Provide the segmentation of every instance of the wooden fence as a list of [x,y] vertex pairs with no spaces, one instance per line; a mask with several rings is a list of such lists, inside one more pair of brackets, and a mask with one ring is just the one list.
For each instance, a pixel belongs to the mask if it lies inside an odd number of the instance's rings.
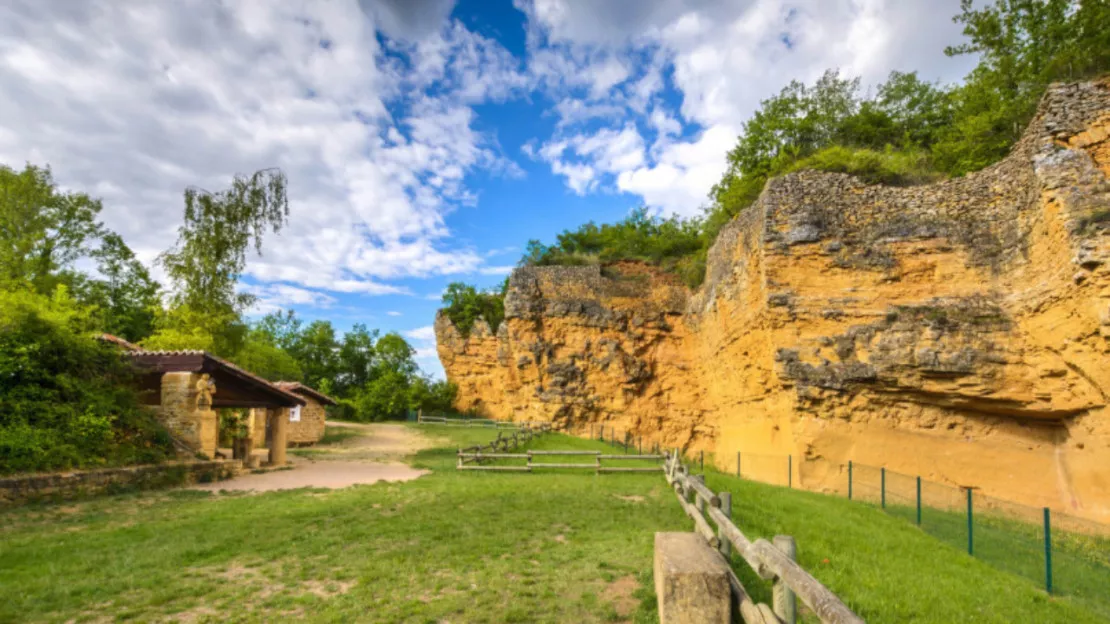
[[[840,599],[795,562],[795,544],[791,537],[777,536],[773,544],[763,539],[749,540],[731,520],[731,495],[726,492],[715,494],[704,484],[704,476],[689,474],[677,450],[666,456],[665,467],[666,479],[674,488],[684,511],[694,520],[696,532],[700,534],[728,560],[731,550],[735,551],[760,578],[773,581],[773,607],[754,603],[730,568],[730,582],[741,617],[747,624],[793,624],[796,620],[796,597],[801,599],[824,623],[847,624],[863,623],[863,619],[850,610]],[[714,532],[706,516],[718,527]]]
[[[531,472],[535,469],[555,469],[592,470],[599,474],[606,472],[663,472],[663,465],[666,455],[651,454],[647,455],[607,454],[600,451],[526,451],[522,453],[510,452],[519,444],[531,441],[537,432],[544,433],[551,431],[551,426],[545,423],[536,427],[529,427],[521,437],[515,435],[503,437],[499,432],[495,441],[483,446],[474,446],[458,450],[457,470],[484,470],[514,472]],[[632,460],[661,462],[653,466],[626,466],[604,465],[602,461],[615,462]],[[562,456],[577,456],[595,460],[592,462],[559,462],[550,460]],[[481,463],[488,460],[524,460],[525,464],[485,465]]]
[[418,413],[416,422],[420,424],[431,424],[447,426],[464,427],[480,427],[496,429],[514,429],[537,428],[546,423],[541,423],[526,421],[501,421],[490,419],[449,418],[440,416],[426,416],[421,413]]
[[458,449],[459,460],[457,469],[472,469],[505,470],[513,467],[464,465],[470,463],[478,463],[482,460],[502,457],[506,455],[515,456],[511,452],[519,446],[530,442],[542,434],[550,432],[551,428],[547,422],[534,426],[526,423],[519,429],[511,434],[507,434],[503,431],[498,431],[496,439],[487,444]]

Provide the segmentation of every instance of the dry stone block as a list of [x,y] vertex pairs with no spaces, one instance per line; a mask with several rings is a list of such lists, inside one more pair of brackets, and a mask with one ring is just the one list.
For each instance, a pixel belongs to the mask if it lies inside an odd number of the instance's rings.
[[660,532],[655,534],[654,569],[655,582],[661,624],[728,624],[730,620],[730,589],[727,566],[717,551],[711,548],[702,537],[694,533],[674,533]]

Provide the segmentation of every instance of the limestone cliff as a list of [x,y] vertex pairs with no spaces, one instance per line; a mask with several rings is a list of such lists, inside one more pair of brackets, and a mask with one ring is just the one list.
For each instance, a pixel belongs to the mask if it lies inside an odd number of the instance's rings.
[[442,313],[436,319],[437,350],[449,378],[459,385],[459,408],[475,407],[495,418],[550,420],[578,432],[599,421],[667,445],[711,452],[722,469],[734,469],[736,452],[790,454],[799,459],[794,483],[814,489],[840,489],[847,459],[954,485],[974,486],[991,495],[1110,521],[1110,231],[1110,82],[1101,81],[1051,87],[1025,135],[1007,159],[983,171],[934,185],[906,188],[870,186],[843,174],[800,172],[770,181],[756,204],[724,228],[710,252],[706,282],[693,293],[669,276],[633,262],[609,266],[521,268],[511,275],[504,321],[495,334],[481,321],[465,340]]

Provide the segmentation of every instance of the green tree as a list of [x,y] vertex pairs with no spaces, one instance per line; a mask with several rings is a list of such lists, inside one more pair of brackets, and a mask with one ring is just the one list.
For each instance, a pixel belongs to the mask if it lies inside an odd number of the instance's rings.
[[295,344],[289,349],[303,370],[305,383],[314,388],[320,388],[323,383],[334,384],[340,370],[338,354],[339,344],[334,327],[327,320],[316,320],[305,327],[298,335]]
[[445,380],[434,380],[426,376],[415,376],[411,382],[409,390],[409,403],[410,409],[421,409],[427,412],[443,412],[452,410],[457,393],[457,386]]
[[496,290],[480,291],[473,286],[460,282],[453,282],[447,286],[442,298],[447,316],[463,336],[468,336],[478,318],[483,318],[495,333],[504,318],[504,284],[500,291]]
[[49,298],[26,288],[0,290],[0,473],[51,470],[159,461],[172,455],[171,439],[149,411],[143,408],[132,385],[133,371],[116,349],[93,339],[87,332],[90,322],[86,310],[71,298],[63,285]]
[[957,175],[982,168],[1005,156],[1035,112],[1039,98],[1048,84],[1056,80],[1071,80],[1110,71],[1110,3],[1105,0],[999,0],[977,9],[970,0],[961,0],[961,12],[953,20],[963,25],[968,42],[945,49],[948,55],[977,54],[980,62],[959,89],[954,92],[955,112],[953,122],[946,130],[935,151],[937,163],[946,172]]
[[178,241],[173,248],[163,253],[159,259],[171,281],[172,308],[158,330],[166,336],[156,336],[155,343],[164,344],[179,336],[208,335],[209,341],[226,356],[240,349],[247,331],[239,316],[257,299],[251,295],[235,291],[245,266],[249,249],[261,254],[263,237],[267,229],[277,233],[286,222],[288,211],[285,175],[278,170],[257,171],[250,176],[235,176],[229,189],[215,193],[193,188],[185,190],[184,224],[178,229]]
[[97,261],[97,272],[103,279],[92,279],[82,275],[75,279],[75,295],[81,302],[93,308],[94,325],[98,330],[119,336],[136,343],[152,333],[156,314],[161,306],[159,285],[150,276],[149,272],[117,234],[108,232],[103,235],[100,247],[89,254]]
[[281,312],[269,313],[261,318],[251,330],[265,336],[268,342],[288,351],[292,351],[299,339],[302,323],[293,310],[288,310]]
[[67,284],[71,281],[67,275],[75,261],[88,253],[90,244],[102,235],[102,226],[97,220],[102,207],[101,202],[83,193],[68,193],[59,191],[49,168],[41,168],[29,164],[20,172],[0,164],[0,282],[29,284],[41,293],[51,293],[58,284]]
[[252,330],[245,341],[241,349],[235,353],[232,359],[238,366],[270,381],[303,381],[304,374],[298,361],[288,352],[269,341],[265,337]]
[[337,394],[344,396],[352,395],[354,390],[364,386],[373,378],[378,354],[376,344],[379,334],[377,330],[368,330],[364,324],[355,324],[349,331],[344,333],[337,355],[338,363],[338,374],[336,375],[334,387]]

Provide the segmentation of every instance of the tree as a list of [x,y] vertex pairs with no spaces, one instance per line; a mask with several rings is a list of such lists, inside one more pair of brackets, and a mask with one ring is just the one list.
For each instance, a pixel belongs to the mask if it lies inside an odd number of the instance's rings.
[[364,386],[373,378],[378,352],[375,344],[378,340],[379,331],[375,330],[369,331],[364,324],[355,324],[349,331],[345,333],[338,350],[338,372],[334,386],[335,392],[342,396],[349,396],[354,389]]
[[87,311],[67,295],[64,285],[48,297],[24,288],[0,291],[0,474],[160,461],[173,455],[171,440],[150,411],[142,407],[131,383],[133,370],[115,348],[89,337]]
[[1038,101],[1048,83],[1057,80],[1073,80],[1110,70],[1110,3],[1105,0],[1000,0],[976,9],[970,0],[961,0],[961,12],[953,20],[963,25],[968,42],[945,49],[947,55],[977,54],[980,62],[954,94],[955,112],[953,123],[947,127],[935,151],[938,165],[948,173],[958,175],[981,168],[1005,156],[1035,112]]
[[109,232],[103,235],[100,247],[89,254],[97,261],[97,271],[103,279],[93,279],[83,276],[75,278],[76,297],[83,303],[92,307],[95,327],[99,330],[122,337],[137,343],[152,333],[157,310],[160,309],[159,286],[151,277],[145,266],[135,258],[134,254],[117,234]]
[[193,188],[185,190],[184,224],[178,230],[179,237],[175,246],[161,255],[159,259],[171,281],[172,309],[160,319],[158,331],[150,342],[168,348],[184,348],[189,345],[174,342],[179,339],[211,344],[219,355],[228,356],[242,348],[247,329],[240,316],[256,300],[252,295],[236,292],[236,286],[245,266],[248,251],[251,247],[261,255],[263,236],[267,228],[276,233],[285,224],[288,214],[285,175],[278,170],[257,171],[249,177],[235,176],[229,189],[214,193]]
[[463,336],[468,336],[478,318],[483,318],[495,333],[504,318],[504,293],[496,291],[480,291],[473,286],[460,282],[452,282],[446,289],[442,297],[442,301],[445,305],[445,313]]
[[267,341],[287,351],[292,351],[299,339],[302,323],[296,316],[294,310],[287,310],[282,312],[270,313],[262,317],[255,325],[252,330],[261,336],[265,336]]
[[302,381],[304,376],[301,366],[291,354],[252,331],[242,347],[233,357],[235,364],[259,376],[271,381]]
[[378,375],[388,372],[397,372],[409,378],[417,372],[418,367],[413,358],[415,351],[404,338],[394,332],[389,332],[381,337],[375,345],[376,356],[375,361],[375,371]]
[[174,248],[163,253],[160,260],[172,282],[173,303],[199,311],[216,310],[232,310],[240,313],[256,300],[252,295],[236,292],[235,288],[245,267],[248,250],[252,247],[261,255],[263,236],[267,228],[277,234],[289,217],[285,175],[279,170],[270,169],[256,172],[249,177],[236,175],[229,189],[215,193],[193,188],[185,190],[184,224],[178,230],[179,238]]
[[28,164],[20,173],[0,164],[0,282],[29,284],[39,293],[51,293],[58,284],[70,281],[65,273],[71,270],[74,262],[88,252],[90,243],[103,233],[97,218],[102,208],[101,202],[83,193],[59,192],[49,169]]
[[339,374],[338,352],[339,345],[334,328],[329,321],[317,320],[311,323],[300,332],[295,343],[290,350],[303,370],[305,383],[312,387],[319,388],[325,381],[332,385]]

